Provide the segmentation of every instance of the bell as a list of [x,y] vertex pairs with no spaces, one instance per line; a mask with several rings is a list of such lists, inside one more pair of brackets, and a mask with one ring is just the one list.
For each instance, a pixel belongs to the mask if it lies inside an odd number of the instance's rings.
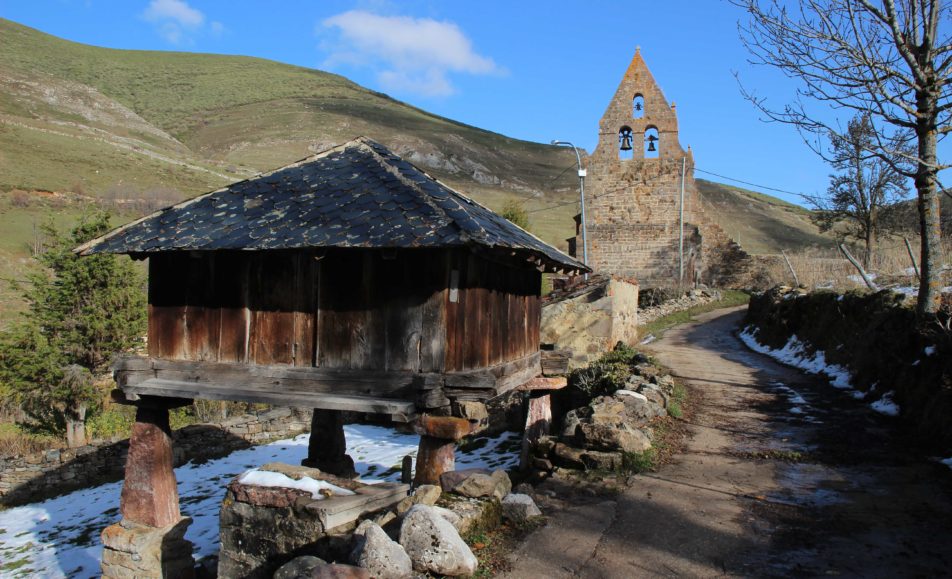
[[634,110],[636,111],[640,111],[643,109],[643,105],[639,102],[634,104]]
[[652,135],[651,135],[647,137],[648,144],[647,151],[652,152],[653,152],[657,151],[655,144],[655,143],[658,139],[658,138]]
[[632,150],[632,136],[631,132],[625,132],[621,133],[621,141],[620,150],[624,151],[628,151]]

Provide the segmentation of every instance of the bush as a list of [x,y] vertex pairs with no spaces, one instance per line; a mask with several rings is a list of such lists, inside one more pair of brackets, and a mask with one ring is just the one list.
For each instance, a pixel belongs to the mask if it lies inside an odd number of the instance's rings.
[[610,395],[625,387],[627,380],[632,374],[632,366],[649,360],[649,358],[626,344],[619,342],[612,351],[605,353],[595,362],[586,367],[572,371],[568,378],[568,389],[575,392],[584,397],[586,403],[596,397]]

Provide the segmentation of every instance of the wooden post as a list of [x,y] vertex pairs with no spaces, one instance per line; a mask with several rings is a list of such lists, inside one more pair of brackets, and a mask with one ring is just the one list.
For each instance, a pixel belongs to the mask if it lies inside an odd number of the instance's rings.
[[850,253],[843,243],[839,244],[839,248],[848,261],[856,268],[864,282],[870,290],[878,291],[878,288],[869,277],[867,273],[855,258]]
[[437,438],[421,434],[417,457],[416,468],[414,481],[415,485],[430,484],[439,485],[441,475],[445,472],[455,470],[455,452],[456,442],[452,440]]
[[353,459],[346,452],[346,440],[344,431],[343,415],[341,411],[332,410],[314,409],[312,417],[307,459],[302,460],[302,466],[313,468],[344,478],[355,478],[357,474]]
[[414,483],[418,485],[423,484],[440,484],[440,475],[446,472],[455,470],[455,449],[457,441],[472,433],[474,424],[468,420],[457,417],[438,417],[422,415],[415,424],[415,429],[420,435],[420,442],[418,450]]
[[784,259],[789,270],[794,278],[795,286],[797,287],[801,286],[797,275],[791,263],[784,250],[781,250],[781,253]]
[[551,404],[551,395],[547,393],[540,395],[533,393],[528,401],[527,419],[520,457],[520,467],[522,471],[528,468],[530,451],[534,444],[543,436],[549,434],[552,419]]
[[904,235],[903,239],[915,273],[916,279],[919,280],[920,278],[920,274],[917,262],[909,241]]

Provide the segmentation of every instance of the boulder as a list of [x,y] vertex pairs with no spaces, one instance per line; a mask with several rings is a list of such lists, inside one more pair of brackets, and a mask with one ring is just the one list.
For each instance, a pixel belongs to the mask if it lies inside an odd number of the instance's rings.
[[497,470],[488,475],[481,473],[476,473],[471,475],[457,485],[453,487],[452,492],[464,496],[472,498],[490,497],[501,499],[511,491],[512,486],[511,481],[505,471],[501,470]]
[[626,380],[626,389],[636,391],[644,384],[648,383],[648,380],[644,377],[640,375],[636,374],[631,374]]
[[622,424],[625,420],[627,401],[623,399],[628,397],[615,397],[603,396],[593,400],[590,406],[591,410],[591,414],[587,420],[582,419],[582,422],[589,422],[592,424],[609,425],[613,426]]
[[670,375],[665,374],[663,375],[659,375],[655,377],[654,382],[657,385],[663,390],[670,393],[674,387],[674,378]]
[[460,525],[462,521],[461,517],[455,512],[449,509],[442,507],[437,506],[433,506],[433,509],[442,517],[452,524],[458,530],[460,530]]
[[501,510],[500,503],[494,500],[474,499],[459,497],[447,503],[448,508],[459,520],[455,521],[449,516],[444,517],[451,521],[461,534],[467,534],[472,532],[490,530],[498,527],[501,522]]
[[374,579],[373,575],[364,568],[341,564],[324,564],[313,568],[307,576],[306,574],[307,579]]
[[433,485],[419,485],[413,494],[405,498],[398,503],[396,509],[397,514],[401,515],[410,509],[413,505],[418,504],[435,505],[442,493],[441,487]]
[[581,424],[579,428],[580,432],[579,441],[586,449],[635,453],[643,452],[652,446],[647,436],[639,430],[631,428],[626,425],[612,426],[596,424]]
[[564,441],[573,441],[576,434],[576,430],[580,422],[578,409],[567,412],[563,419],[562,429],[560,433],[560,438]]
[[577,469],[585,469],[586,466],[582,459],[583,450],[561,443],[556,443],[554,450],[554,462],[558,465],[566,468]]
[[480,473],[489,475],[493,471],[483,468],[472,468],[460,470],[448,471],[440,475],[440,484],[444,492],[448,492],[452,491],[454,487],[466,479],[473,474]]
[[306,555],[293,559],[279,568],[273,575],[273,579],[303,579],[311,577],[311,572],[319,566],[326,565],[326,561],[314,556]]
[[586,450],[582,453],[580,458],[586,469],[593,470],[617,471],[623,467],[623,454],[620,452],[607,452],[592,450]]
[[449,576],[470,576],[477,570],[478,562],[475,556],[460,536],[455,527],[445,519],[431,506],[419,504],[413,506],[404,517],[400,532],[400,542],[411,559],[414,571],[429,572]]
[[667,408],[669,397],[658,385],[652,384],[644,384],[639,388],[638,393],[642,394],[649,402],[657,405],[662,408]]
[[615,394],[620,402],[624,405],[624,409],[623,413],[624,417],[623,421],[631,426],[636,427],[642,426],[652,419],[657,417],[667,415],[663,407],[655,403],[650,402],[644,394],[624,390],[625,394]]
[[360,567],[367,570],[376,579],[405,579],[412,576],[412,562],[406,552],[400,544],[392,540],[381,527],[370,521],[363,521],[354,532],[355,546],[351,555],[351,560]]
[[501,500],[502,513],[503,517],[511,522],[521,523],[525,522],[532,518],[543,515],[542,514],[535,502],[528,494],[511,493]]

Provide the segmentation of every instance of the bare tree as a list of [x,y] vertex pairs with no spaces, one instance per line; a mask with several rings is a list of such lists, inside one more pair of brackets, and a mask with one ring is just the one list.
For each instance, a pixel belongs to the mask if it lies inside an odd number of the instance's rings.
[[[952,6],[948,0],[801,0],[795,3],[782,0],[731,0],[747,12],[750,22],[740,27],[741,38],[752,55],[752,63],[769,65],[801,83],[795,99],[778,109],[743,88],[745,94],[769,119],[795,125],[815,151],[820,152],[819,139],[831,133],[844,136],[844,129],[833,118],[837,109],[869,115],[876,139],[869,152],[892,164],[896,171],[914,180],[917,193],[921,244],[921,275],[918,306],[919,315],[937,311],[940,304],[940,171],[950,167],[937,158],[937,144],[952,131],[949,121],[952,114],[952,38]],[[809,103],[827,105],[818,110],[807,109]],[[896,145],[914,145],[911,153]]]
[[[828,161],[837,172],[831,176],[830,185],[825,195],[804,195],[805,200],[817,211],[812,215],[823,232],[844,226],[846,236],[861,240],[864,244],[863,268],[869,271],[884,211],[907,195],[907,178],[894,169],[892,164],[869,152],[876,147],[877,136],[868,114],[859,114],[850,120],[845,135],[831,134]],[[890,147],[903,148],[897,142]]]

